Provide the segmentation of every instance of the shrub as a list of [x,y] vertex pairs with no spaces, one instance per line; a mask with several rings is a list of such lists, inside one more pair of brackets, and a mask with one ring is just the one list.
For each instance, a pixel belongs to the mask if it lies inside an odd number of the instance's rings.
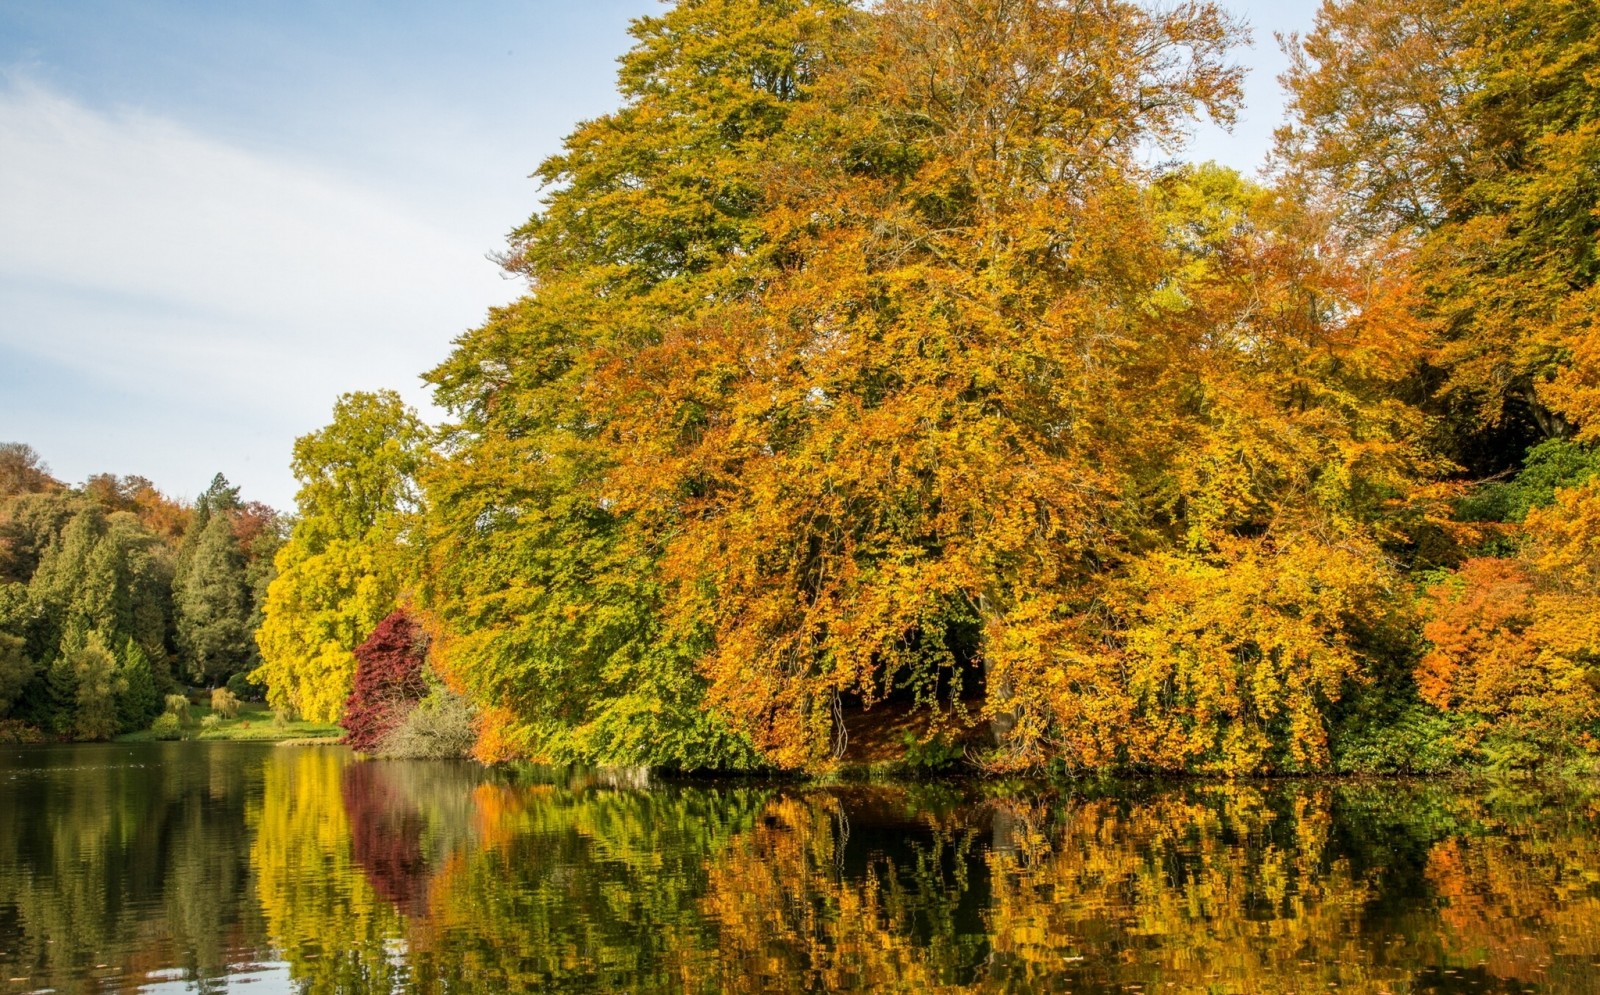
[[232,675],[226,683],[226,687],[234,696],[242,701],[259,701],[264,700],[265,690],[262,686],[251,681],[245,672],[240,672]]
[[170,741],[182,739],[182,725],[177,715],[170,711],[157,717],[151,727],[155,739],[163,741]]
[[384,757],[420,759],[459,759],[469,755],[476,740],[473,709],[467,699],[441,686],[434,689],[391,730],[387,733],[378,745],[377,752]]
[[365,642],[354,651],[358,662],[352,691],[346,702],[342,724],[347,732],[345,743],[366,753],[376,751],[386,735],[404,719],[429,692],[423,673],[426,643],[422,630],[403,609],[397,609],[380,623]]
[[288,726],[293,719],[293,713],[292,709],[286,708],[277,708],[273,710],[273,724],[275,728],[282,729]]
[[943,733],[924,740],[908,730],[902,737],[904,752],[901,763],[904,767],[929,772],[945,770],[959,762],[964,757],[964,746]]
[[209,731],[219,728],[222,724],[223,720],[222,716],[214,712],[205,716],[201,719],[200,726],[203,730]]
[[1384,714],[1341,731],[1335,750],[1335,768],[1339,773],[1362,774],[1443,774],[1473,767],[1479,760],[1474,745],[1482,721],[1440,711],[1424,704],[1413,703],[1391,714]]
[[226,687],[213,690],[211,696],[211,708],[214,714],[230,719],[236,718],[240,708],[240,699]]
[[0,744],[34,744],[47,742],[47,736],[36,726],[18,719],[0,719]]

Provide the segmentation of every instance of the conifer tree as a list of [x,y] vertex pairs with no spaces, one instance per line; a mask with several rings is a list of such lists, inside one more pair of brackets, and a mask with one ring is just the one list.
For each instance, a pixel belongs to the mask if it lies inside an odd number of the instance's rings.
[[115,657],[109,652],[99,632],[90,632],[78,649],[64,656],[64,662],[71,667],[75,680],[75,707],[72,720],[72,731],[77,738],[85,740],[105,740],[116,734],[121,726],[119,718],[119,701],[125,689]]
[[161,701],[155,674],[147,654],[137,641],[129,638],[124,641],[117,676],[121,690],[117,700],[117,716],[121,731],[132,731],[146,728],[161,711]]
[[5,718],[37,673],[37,664],[27,655],[25,641],[21,637],[0,631],[0,718]]
[[174,594],[177,639],[186,670],[195,681],[216,683],[245,668],[251,659],[250,598],[243,555],[239,548],[229,519],[221,513],[209,515]]
[[71,652],[58,654],[49,664],[44,675],[44,693],[35,710],[35,716],[48,731],[61,736],[71,735],[75,729],[78,707],[78,677],[73,658],[80,646]]

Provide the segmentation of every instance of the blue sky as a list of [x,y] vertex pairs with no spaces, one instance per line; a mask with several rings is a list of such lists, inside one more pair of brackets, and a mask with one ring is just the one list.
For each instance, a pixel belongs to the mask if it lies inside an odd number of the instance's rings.
[[[520,291],[489,258],[537,204],[537,185],[526,177],[576,123],[615,106],[615,59],[628,47],[627,21],[660,9],[652,0],[389,2],[178,2],[174,0],[0,0],[0,441],[27,441],[69,482],[96,472],[142,473],[172,495],[193,496],[220,470],[251,497],[288,509],[296,486],[287,466],[293,438],[324,424],[339,392],[393,387],[435,419],[418,375],[445,357],[452,339]],[[1316,0],[1238,1],[1226,5],[1251,23],[1257,43],[1238,57],[1252,69],[1244,117],[1231,135],[1203,126],[1191,154],[1253,171],[1266,152],[1283,100],[1274,78],[1284,65],[1272,32],[1309,29]]]

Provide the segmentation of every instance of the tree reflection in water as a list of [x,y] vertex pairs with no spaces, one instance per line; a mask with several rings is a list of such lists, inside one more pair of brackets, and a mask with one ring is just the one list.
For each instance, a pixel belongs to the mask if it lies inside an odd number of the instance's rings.
[[268,968],[303,993],[564,991],[1295,992],[1600,991],[1600,799],[1586,787],[1519,785],[1480,791],[1433,783],[1124,786],[1093,791],[1031,784],[803,786],[744,783],[649,784],[616,776],[504,774],[466,765],[354,761],[341,749],[162,751],[117,767],[76,751],[39,752],[25,769],[0,756],[12,804],[0,806],[0,990],[132,991],[152,978],[190,979],[204,991]]
[[[1600,920],[1600,847],[1592,832],[1595,798],[1570,789],[1516,788],[1479,796],[1441,785],[1187,785],[1086,795],[1031,785],[833,787],[660,785],[642,791],[577,779],[540,784],[480,780],[468,791],[470,818],[430,808],[450,793],[386,783],[383,764],[347,766],[345,800],[388,807],[349,820],[396,827],[417,841],[438,838],[438,824],[462,821],[471,830],[415,862],[361,860],[374,893],[415,896],[417,878],[401,890],[390,880],[399,866],[427,868],[426,899],[395,897],[410,984],[422,991],[537,989],[732,992],[873,990],[1006,992],[1067,991],[1522,991],[1527,985],[1589,991],[1600,983],[1596,942],[1583,924]],[[351,782],[386,786],[355,793]]]

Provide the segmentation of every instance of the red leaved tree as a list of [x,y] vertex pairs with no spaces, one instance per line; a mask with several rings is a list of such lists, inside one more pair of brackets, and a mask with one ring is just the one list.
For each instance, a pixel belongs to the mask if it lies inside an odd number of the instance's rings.
[[426,653],[426,637],[421,627],[402,609],[396,609],[377,626],[367,640],[354,651],[358,662],[352,692],[346,702],[342,724],[347,732],[345,742],[356,749],[371,752],[427,693],[428,688],[422,672]]

